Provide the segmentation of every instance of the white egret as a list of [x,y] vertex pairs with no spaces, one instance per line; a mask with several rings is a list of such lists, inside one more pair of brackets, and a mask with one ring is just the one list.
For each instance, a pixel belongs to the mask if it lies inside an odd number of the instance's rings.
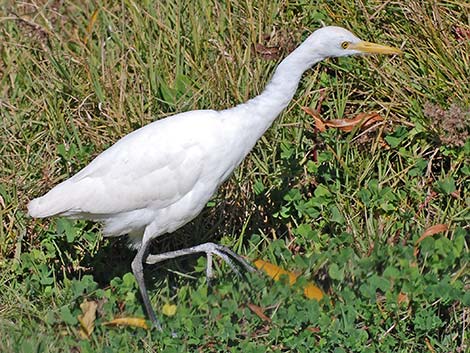
[[368,53],[401,54],[399,49],[363,41],[343,28],[331,26],[319,29],[313,33],[295,50],[280,63],[269,83],[261,94],[247,102],[225,110],[199,110],[180,113],[149,124],[127,135],[96,157],[91,163],[69,179],[56,186],[45,195],[31,201],[28,206],[30,216],[40,218],[58,215],[72,218],[87,219],[104,223],[104,236],[118,236],[128,234],[131,246],[138,250],[131,266],[137,281],[148,316],[159,329],[160,325],[150,303],[143,276],[143,262],[153,263],[193,253],[205,253],[208,259],[207,276],[211,276],[212,255],[218,255],[233,268],[232,259],[251,269],[243,259],[225,247],[210,242],[190,248],[157,255],[147,255],[151,240],[165,233],[173,232],[196,217],[219,187],[246,156],[258,140],[292,99],[303,73],[313,65],[329,57],[338,57]]

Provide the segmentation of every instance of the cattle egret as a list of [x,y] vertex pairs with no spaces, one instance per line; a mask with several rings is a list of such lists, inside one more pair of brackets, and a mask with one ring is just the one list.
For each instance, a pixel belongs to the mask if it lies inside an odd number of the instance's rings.
[[125,136],[99,155],[86,167],[42,196],[31,201],[28,206],[29,216],[40,218],[58,215],[78,219],[86,219],[100,222],[104,225],[103,232],[105,236],[128,235],[131,247],[138,251],[131,264],[148,316],[159,330],[160,325],[150,303],[143,276],[143,262],[152,264],[168,259],[195,253],[205,253],[208,259],[207,270],[208,278],[212,275],[212,256],[216,255],[233,267],[233,259],[248,269],[252,268],[243,259],[227,248],[213,243],[207,243],[190,248],[157,255],[148,255],[149,245],[154,238],[173,232],[195,218],[203,209],[217,189],[248,154],[258,140],[292,99],[303,73],[313,65],[329,57],[338,57],[368,53],[401,54],[399,49],[363,41],[344,28],[329,26],[317,30],[279,64],[272,78],[260,95],[232,108],[223,110],[198,110],[181,113],[151,123]]

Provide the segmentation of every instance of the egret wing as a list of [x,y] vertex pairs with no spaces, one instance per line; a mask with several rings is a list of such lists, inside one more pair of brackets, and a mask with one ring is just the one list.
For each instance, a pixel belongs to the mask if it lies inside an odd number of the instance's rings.
[[219,129],[215,111],[198,111],[198,115],[180,114],[148,125],[127,135],[97,157],[86,167],[69,179],[53,188],[50,192],[30,204],[30,213],[34,213],[36,217],[44,217],[56,214],[72,215],[87,214],[91,215],[110,214],[151,207],[163,208],[177,201],[194,188],[195,184],[200,180],[209,151],[208,142]]

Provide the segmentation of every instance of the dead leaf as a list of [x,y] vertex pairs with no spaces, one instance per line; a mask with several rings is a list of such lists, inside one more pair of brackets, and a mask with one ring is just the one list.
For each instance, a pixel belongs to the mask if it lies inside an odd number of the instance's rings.
[[443,232],[447,231],[449,227],[447,224],[438,224],[428,228],[423,232],[422,236],[418,239],[417,243],[421,242],[424,238]]
[[[297,280],[299,274],[292,272],[287,271],[275,265],[260,259],[254,261],[254,265],[259,269],[264,271],[267,275],[277,281],[284,275],[287,276],[290,285],[292,286]],[[307,298],[312,299],[321,300],[324,295],[322,290],[314,284],[310,282],[304,286],[304,294]]]
[[259,42],[253,45],[253,49],[254,53],[266,60],[277,60],[289,53],[295,49],[295,45],[294,43],[298,42],[288,31],[282,30],[276,30],[269,33],[263,35],[259,38]]
[[425,343],[428,349],[431,353],[435,353],[436,352],[432,345],[431,344],[428,338],[426,336],[425,341]]
[[360,128],[365,129],[369,127],[375,123],[379,121],[383,121],[383,118],[379,114],[375,113],[359,113],[356,117],[349,119],[335,119],[329,120],[324,122],[326,126],[336,128],[346,132],[350,132],[359,126]]
[[83,39],[83,43],[86,45],[90,37],[95,23],[98,17],[99,9],[96,9],[93,13],[91,17],[90,21],[87,26],[86,33],[86,34]]
[[416,241],[414,250],[414,254],[415,258],[417,256],[419,252],[419,248],[418,247],[421,242],[426,238],[434,235],[439,233],[447,231],[450,227],[446,224],[437,224],[426,229],[417,241]]
[[318,301],[320,301],[323,297],[324,294],[323,293],[321,289],[313,284],[314,283],[308,283],[304,288],[304,295],[309,299],[314,299]]
[[96,319],[96,310],[98,305],[97,302],[84,300],[84,301],[80,306],[83,314],[77,316],[80,323],[80,336],[84,339],[88,339],[93,331],[94,329],[94,323]]
[[273,321],[270,318],[264,314],[264,309],[254,304],[250,303],[247,304],[247,305],[249,309],[261,319],[264,321],[269,322]]
[[379,143],[381,147],[385,150],[389,150],[390,149],[390,145],[386,142],[382,136],[379,136]]
[[360,119],[358,120],[364,119],[364,120],[361,126],[362,129],[366,129],[370,127],[376,123],[377,122],[384,121],[384,119],[378,113],[374,112],[371,112],[367,113],[361,113],[357,115],[355,119]]
[[337,128],[348,133],[358,127],[365,130],[377,122],[384,120],[377,112],[361,113],[357,114],[354,118],[337,119],[327,120],[323,120],[317,112],[308,107],[302,107],[302,110],[314,118],[316,128],[321,132],[325,131],[326,127]]
[[276,60],[280,58],[281,51],[279,47],[269,47],[264,45],[260,43],[256,43],[254,47],[256,53],[260,55],[263,59],[268,60]]
[[315,111],[309,107],[301,107],[302,110],[314,118],[315,126],[318,131],[323,132],[327,129],[326,128],[325,124],[317,111]]
[[402,304],[403,303],[407,305],[409,304],[409,298],[407,294],[402,292],[400,292],[397,297],[397,300],[398,304]]
[[316,327],[308,327],[304,329],[313,333],[318,333],[320,332],[320,328]]
[[254,262],[254,264],[258,269],[262,270],[270,277],[277,281],[282,277],[280,276],[286,275],[288,278],[290,286],[291,285],[293,285],[296,281],[298,276],[299,275],[292,272],[287,271],[283,269],[278,266],[265,261],[263,260],[259,259]]
[[117,318],[112,320],[108,322],[103,323],[103,325],[108,326],[126,326],[137,327],[142,328],[147,330],[150,328],[147,324],[145,319],[141,318],[128,317],[125,317],[121,318]]
[[170,317],[175,315],[176,313],[177,307],[175,304],[165,303],[162,308],[162,312],[165,316],[169,316]]

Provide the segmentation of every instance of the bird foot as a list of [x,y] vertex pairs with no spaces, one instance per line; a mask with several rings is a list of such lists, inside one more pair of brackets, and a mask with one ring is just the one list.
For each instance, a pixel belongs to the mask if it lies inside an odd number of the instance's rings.
[[188,248],[154,255],[150,254],[147,257],[145,261],[148,264],[155,264],[166,260],[197,253],[205,253],[207,258],[206,276],[209,284],[213,275],[212,261],[213,255],[218,255],[236,274],[241,275],[235,264],[236,263],[249,272],[254,272],[257,270],[249,264],[245,259],[235,253],[231,249],[211,242]]

